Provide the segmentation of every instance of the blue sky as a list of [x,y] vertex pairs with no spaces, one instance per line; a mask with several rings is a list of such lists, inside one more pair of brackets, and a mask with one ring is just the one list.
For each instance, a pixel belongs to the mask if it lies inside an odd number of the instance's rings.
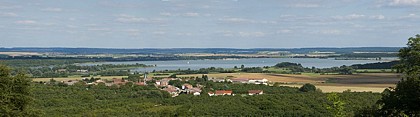
[[0,47],[88,47],[111,48],[289,48],[312,47],[383,47],[388,46],[397,47],[404,46],[408,38],[420,33],[420,0],[7,0],[0,0]]

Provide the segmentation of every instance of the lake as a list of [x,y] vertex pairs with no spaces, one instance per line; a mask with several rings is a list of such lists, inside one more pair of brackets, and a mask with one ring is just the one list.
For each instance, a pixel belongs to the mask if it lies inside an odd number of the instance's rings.
[[242,64],[246,67],[254,67],[273,66],[278,63],[285,62],[301,63],[303,67],[309,67],[326,68],[345,65],[362,64],[369,63],[384,62],[394,60],[397,58],[384,58],[381,60],[336,60],[333,58],[324,59],[314,58],[249,58],[247,59],[238,59],[216,60],[185,60],[163,61],[139,61],[117,62],[104,62],[88,63],[78,64],[81,65],[88,65],[111,64],[133,64],[137,63],[149,65],[156,65],[156,67],[138,68],[132,69],[132,71],[145,72],[150,72],[154,70],[158,71],[163,70],[168,70],[187,69],[189,68],[195,70],[202,68],[215,67],[228,68],[232,68],[235,66],[240,67]]

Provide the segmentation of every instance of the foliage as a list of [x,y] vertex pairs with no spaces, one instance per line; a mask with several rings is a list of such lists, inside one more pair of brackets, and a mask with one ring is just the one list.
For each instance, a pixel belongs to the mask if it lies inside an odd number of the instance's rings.
[[327,110],[328,110],[332,113],[334,117],[343,117],[347,116],[345,114],[345,110],[344,112],[345,108],[345,102],[342,101],[337,93],[329,93],[327,97],[328,101],[332,102],[331,104],[327,106]]
[[303,86],[299,88],[299,91],[305,92],[316,91],[316,87],[312,84],[308,83],[304,84]]
[[[274,87],[263,85],[239,84],[213,83],[213,85],[206,85],[206,87],[217,89],[226,85],[238,95],[234,96],[218,96],[210,97],[205,94],[200,96],[186,95],[181,95],[174,98],[170,97],[168,93],[159,90],[154,87],[132,85],[117,87],[107,87],[102,85],[90,86],[82,85],[78,86],[58,87],[60,86],[38,84],[33,86],[36,102],[35,107],[41,109],[47,114],[44,116],[59,116],[63,115],[82,116],[181,116],[332,116],[331,112],[327,110],[327,104],[331,103],[325,94],[317,92],[311,92],[303,93],[298,91],[298,88],[286,87]],[[354,104],[346,108],[346,112],[351,113],[360,108],[365,108],[367,104],[375,103],[380,95],[375,93],[357,93],[348,92],[348,93],[338,94],[344,102],[355,102]],[[240,94],[251,89],[257,89],[264,90],[264,94],[256,96],[241,96]]]
[[416,35],[416,37],[409,38],[407,45],[408,46],[401,49],[399,54],[400,60],[400,64],[396,65],[397,70],[405,75],[402,79],[397,85],[395,89],[389,89],[385,90],[382,94],[383,95],[382,99],[378,101],[379,106],[378,111],[369,111],[373,113],[361,113],[363,114],[370,115],[393,116],[420,116],[420,56],[420,35]]
[[30,80],[25,77],[24,74],[21,73],[15,76],[11,76],[10,74],[10,70],[6,66],[0,65],[0,116],[36,116],[34,111],[29,106],[32,101],[30,90]]
[[351,67],[359,69],[392,69],[393,67],[394,66],[398,64],[400,62],[398,61],[392,61],[390,62],[383,62],[373,63],[359,64],[351,65]]

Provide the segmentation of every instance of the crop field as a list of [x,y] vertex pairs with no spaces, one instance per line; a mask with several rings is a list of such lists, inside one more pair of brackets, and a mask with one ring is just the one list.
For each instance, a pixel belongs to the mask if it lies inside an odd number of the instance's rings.
[[[340,92],[348,90],[360,92],[368,91],[375,92],[382,92],[385,88],[394,87],[396,83],[400,80],[401,76],[400,74],[392,73],[364,73],[349,75],[322,75],[318,74],[306,73],[301,75],[283,74],[275,74],[253,73],[221,73],[217,74],[207,74],[211,78],[239,78],[258,79],[262,79],[264,78],[272,82],[276,82],[280,83],[285,86],[298,87],[302,86],[305,83],[311,83],[315,85],[320,89],[325,92]],[[201,76],[201,74],[197,74],[193,75],[179,75],[179,77],[192,77]]]
[[[395,84],[400,80],[401,76],[400,74],[392,73],[362,73],[350,75],[323,75],[312,73],[304,73],[300,75],[294,74],[284,74],[262,73],[215,73],[213,74],[206,74],[210,78],[229,78],[227,79],[236,78],[259,79],[264,78],[274,83],[279,83],[283,86],[299,87],[306,83],[310,83],[316,86],[324,92],[340,92],[348,90],[360,92],[368,91],[375,92],[382,92],[386,88],[391,87],[395,87]],[[77,76],[65,78],[54,78],[54,80],[60,81],[75,80],[79,80],[83,77]],[[128,76],[95,76],[95,78],[107,79],[118,78],[124,78]],[[190,74],[188,75],[177,75],[177,77],[200,77],[204,74]],[[48,81],[52,78],[34,78],[33,81]],[[149,77],[165,77],[170,76],[166,74],[160,75],[150,74]]]

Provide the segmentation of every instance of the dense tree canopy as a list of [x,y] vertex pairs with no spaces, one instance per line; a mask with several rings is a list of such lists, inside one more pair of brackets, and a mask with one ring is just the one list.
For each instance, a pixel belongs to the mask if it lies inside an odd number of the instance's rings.
[[383,98],[377,103],[381,104],[382,108],[380,108],[380,115],[393,116],[420,116],[420,35],[415,35],[417,36],[409,38],[407,45],[409,47],[402,48],[399,53],[400,59],[400,64],[397,66],[398,70],[404,74],[404,76],[401,81],[397,84],[396,88],[392,90],[385,90],[383,94]]
[[1,65],[0,66],[0,116],[34,116],[28,106],[31,103],[32,99],[30,96],[30,82],[31,81],[26,78],[25,78],[24,74],[19,74],[13,77],[10,73],[10,69],[5,66]]

